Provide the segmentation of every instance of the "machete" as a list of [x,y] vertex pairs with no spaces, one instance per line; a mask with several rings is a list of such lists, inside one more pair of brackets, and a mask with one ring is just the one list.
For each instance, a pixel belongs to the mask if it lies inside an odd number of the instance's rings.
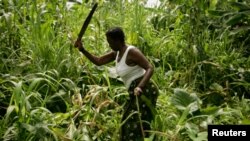
[[81,29],[80,33],[78,35],[78,40],[80,40],[84,34],[88,26],[95,11],[98,5],[98,3],[95,3],[93,7],[92,8],[92,9],[87,17],[84,22]]

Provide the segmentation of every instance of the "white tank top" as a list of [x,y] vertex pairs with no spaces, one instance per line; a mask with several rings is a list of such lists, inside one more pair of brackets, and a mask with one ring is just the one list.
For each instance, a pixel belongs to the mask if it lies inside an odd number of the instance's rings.
[[128,46],[122,57],[118,63],[119,50],[117,53],[116,60],[116,71],[119,76],[120,76],[124,83],[126,88],[129,89],[130,85],[132,82],[133,81],[138,78],[144,75],[145,71],[143,68],[137,65],[133,66],[128,66],[126,63],[126,61],[127,55],[130,49],[135,48],[134,46]]

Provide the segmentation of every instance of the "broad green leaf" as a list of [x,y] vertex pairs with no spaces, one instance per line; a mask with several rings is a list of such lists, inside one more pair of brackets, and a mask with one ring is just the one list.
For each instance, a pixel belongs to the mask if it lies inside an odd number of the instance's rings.
[[230,35],[233,35],[237,34],[250,30],[250,26],[243,26],[238,28],[237,28],[231,31],[230,30]]
[[222,92],[223,91],[223,87],[217,83],[213,83],[209,88],[212,90]]
[[209,9],[215,9],[218,2],[218,0],[212,0],[210,1],[210,5]]
[[182,113],[182,114],[178,121],[178,125],[182,125],[185,124],[186,119],[187,121],[187,115],[188,117],[190,110],[188,106]]
[[206,141],[207,139],[207,135],[208,135],[206,131],[202,132],[200,132],[198,133],[196,139],[195,137],[193,141]]
[[158,126],[160,129],[163,128],[164,125],[162,117],[160,115],[156,115],[155,120],[158,125]]
[[237,13],[237,14],[233,16],[229,19],[226,21],[226,24],[229,26],[234,25],[238,23],[246,17],[246,15],[244,14]]
[[24,128],[31,133],[35,133],[37,129],[35,129],[37,128],[29,124],[23,123],[21,124],[23,128]]
[[52,128],[52,131],[63,141],[72,141],[74,140],[70,139],[67,137],[65,135],[60,129],[61,128]]
[[72,120],[68,128],[67,136],[71,139],[75,138],[74,137],[74,133],[75,133],[77,129],[73,121]]
[[14,109],[18,109],[19,108],[13,105],[9,105],[8,109],[7,107],[6,118],[4,119],[8,120],[9,118],[9,117],[14,110]]
[[220,108],[216,106],[211,106],[213,107],[207,106],[209,107],[203,108],[199,111],[201,111],[201,114],[206,115],[212,115],[216,113],[217,113]]
[[189,137],[193,140],[197,137],[197,133],[199,130],[198,124],[197,126],[196,124],[187,122],[185,125],[185,129],[187,130]]
[[42,80],[43,82],[44,78],[35,78],[30,81],[32,81],[30,85],[29,86],[28,91],[31,91],[36,89],[36,88],[41,82]]
[[241,124],[243,124],[250,125],[250,119],[244,118],[241,122]]
[[46,113],[47,114],[51,114],[51,112],[47,109],[43,107],[38,107],[34,109],[30,112],[31,117],[32,116],[36,116],[34,115],[36,114],[40,115],[38,114],[43,113],[45,114]]
[[238,2],[231,2],[231,5],[234,7],[238,8],[240,10],[245,10],[249,9],[250,11],[250,6],[244,3]]
[[249,17],[248,18],[250,17],[250,10],[248,10],[244,11],[238,12],[245,15]]
[[[195,108],[198,103],[198,97],[196,95],[192,95],[181,89],[177,89],[179,88],[175,89],[174,90],[174,94],[171,98],[171,103],[180,110],[184,110],[189,107],[191,110],[194,106]],[[192,104],[192,103],[196,103],[197,104]]]
[[219,10],[208,10],[208,12],[210,15],[217,16],[223,16],[223,15],[228,13],[231,11]]

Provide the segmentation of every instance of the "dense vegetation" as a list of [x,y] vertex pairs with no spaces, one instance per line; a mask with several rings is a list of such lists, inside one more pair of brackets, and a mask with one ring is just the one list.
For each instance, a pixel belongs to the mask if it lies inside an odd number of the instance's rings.
[[[127,36],[127,43],[138,46],[154,65],[155,71],[153,78],[158,84],[160,91],[160,96],[157,102],[157,114],[155,120],[152,124],[152,133],[160,141],[185,141],[194,140],[198,141],[207,139],[207,124],[250,124],[250,35],[250,1],[239,0],[162,0],[158,8],[144,7],[145,1],[139,0],[134,0],[130,2],[123,0],[112,0],[108,1],[99,1],[99,6],[83,38],[86,49],[95,54],[100,55],[110,50],[105,37],[105,31],[113,26],[122,26]],[[123,104],[127,97],[127,93],[120,80],[115,77],[111,72],[113,64],[101,67],[94,66],[73,47],[74,42],[85,18],[93,5],[92,1],[86,0],[82,3],[63,0],[54,1],[42,0],[0,0],[0,134],[0,139],[5,141],[14,140],[19,141],[32,140],[80,140],[117,141]]]

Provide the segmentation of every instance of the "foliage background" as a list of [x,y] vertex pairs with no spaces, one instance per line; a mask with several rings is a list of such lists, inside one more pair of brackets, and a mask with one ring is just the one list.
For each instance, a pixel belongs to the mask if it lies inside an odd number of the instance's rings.
[[84,140],[88,141],[97,140],[101,141],[108,140],[117,141],[123,105],[127,97],[127,93],[120,80],[114,77],[111,71],[114,64],[98,67],[93,65],[74,48],[73,44],[83,22],[94,2],[98,2],[99,6],[83,38],[84,46],[93,54],[100,55],[110,50],[105,38],[105,31],[113,26],[120,26],[124,28],[127,43],[137,46],[155,66],[155,72],[153,78],[158,84],[160,91],[160,96],[157,102],[157,110],[158,114],[152,124],[152,137],[146,140],[167,140],[172,141],[207,140],[207,124],[250,124],[250,94],[250,72],[249,68],[250,40],[249,36],[250,30],[250,2],[246,0],[161,0],[160,5],[156,8],[145,7],[146,1],[132,0],[89,1],[43,0],[0,0],[0,91],[0,134],[1,140]]

